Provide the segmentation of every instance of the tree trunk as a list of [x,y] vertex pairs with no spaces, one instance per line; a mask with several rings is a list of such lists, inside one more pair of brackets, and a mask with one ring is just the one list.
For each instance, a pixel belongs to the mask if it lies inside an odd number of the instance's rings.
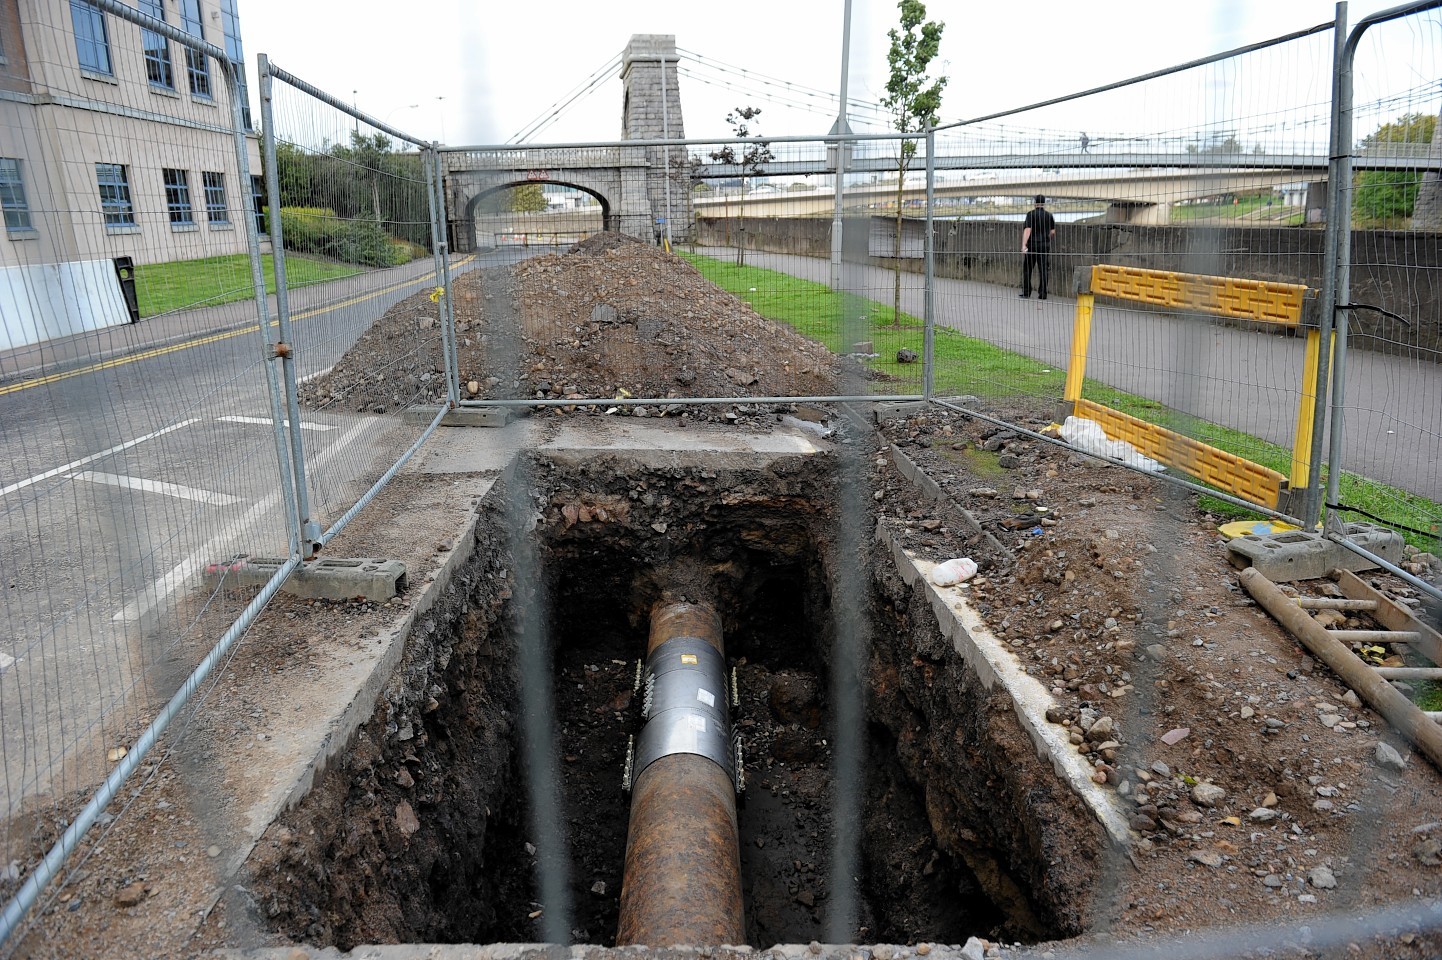
[[900,277],[900,268],[902,229],[902,197],[904,181],[904,176],[906,168],[904,164],[899,165],[896,198],[896,208],[893,250],[893,267],[894,281],[893,312],[892,325],[899,325],[901,288]]
[[738,223],[738,233],[737,256],[736,262],[738,266],[744,266],[744,257],[746,241],[746,231],[744,219],[745,211],[746,181],[744,177],[742,179]]

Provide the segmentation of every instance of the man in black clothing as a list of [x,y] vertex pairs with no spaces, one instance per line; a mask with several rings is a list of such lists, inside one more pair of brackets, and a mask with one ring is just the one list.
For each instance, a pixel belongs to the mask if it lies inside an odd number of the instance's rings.
[[1021,298],[1029,298],[1031,291],[1031,275],[1034,264],[1038,271],[1038,300],[1047,299],[1049,267],[1049,252],[1055,236],[1055,219],[1044,207],[1045,199],[1043,195],[1036,195],[1035,208],[1026,215],[1022,236],[1022,249],[1024,261]]

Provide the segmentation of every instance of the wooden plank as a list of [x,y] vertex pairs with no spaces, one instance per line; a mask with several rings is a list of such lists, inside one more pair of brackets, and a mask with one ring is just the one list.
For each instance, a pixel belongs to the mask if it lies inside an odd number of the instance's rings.
[[1338,571],[1333,575],[1341,590],[1348,598],[1377,601],[1377,609],[1370,614],[1388,630],[1418,633],[1417,639],[1409,642],[1412,649],[1437,665],[1442,665],[1442,636],[1418,619],[1405,607],[1370,586],[1350,571]]

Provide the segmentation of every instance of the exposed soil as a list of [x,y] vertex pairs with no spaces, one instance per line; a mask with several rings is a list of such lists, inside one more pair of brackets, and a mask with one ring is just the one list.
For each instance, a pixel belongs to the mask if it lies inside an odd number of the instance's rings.
[[[873,550],[867,607],[875,636],[866,674],[870,707],[863,853],[868,879],[862,940],[1033,940],[1092,931],[1100,940],[1168,935],[1219,924],[1288,923],[1334,911],[1442,901],[1442,793],[1437,772],[1240,591],[1210,517],[1172,486],[937,408],[842,438],[867,457],[866,506],[920,557],[975,556],[985,567],[962,590],[1029,671],[1052,686],[1054,722],[1063,725],[1133,818],[1130,847],[1113,848],[1019,730],[1005,698],[986,693],[934,628],[932,609]],[[148,768],[149,779],[23,944],[22,956],[184,956],[222,945],[300,942],[345,945],[389,938],[530,940],[547,906],[536,902],[517,719],[512,519],[498,514],[383,696],[376,716],[307,802],[271,827],[239,876],[227,876],[225,821],[266,784],[267,740],[285,736],[288,712],[324,709],[326,675],[400,614],[400,606],[275,602],[212,691],[182,750]],[[590,839],[568,878],[577,939],[606,943],[614,924],[625,816],[619,782],[638,620],[647,596],[619,575],[684,556],[706,558],[735,609],[766,611],[767,620],[728,619],[728,644],[741,669],[750,792],[742,841],[753,943],[819,938],[830,889],[829,588],[846,559],[835,555],[836,476],[777,473],[760,481],[695,469],[641,471],[604,457],[537,486],[557,609],[586,611],[554,626],[564,815],[570,836]],[[831,389],[834,361],[706,285],[684,262],[640,245],[595,242],[591,248],[457,280],[463,375],[484,396],[759,395]],[[426,510],[456,496],[448,478],[397,483],[347,536],[351,554],[408,556],[417,582],[451,547]],[[406,387],[371,379],[389,340],[416,329],[430,302],[421,296],[401,303],[330,375],[307,384],[307,404],[395,410],[398,397],[438,395],[422,361]],[[1404,931],[1338,949],[1376,958],[1437,956],[1442,940]],[[929,501],[895,468],[893,447],[915,461],[950,498]],[[968,509],[1008,552],[1000,553],[970,530],[957,507]],[[717,411],[687,416],[774,423],[772,413]],[[1385,740],[1408,760],[1401,771],[1378,763],[1376,744]],[[1038,410],[997,407],[990,412],[1039,429]],[[1366,577],[1407,604],[1418,600],[1398,580]],[[63,821],[36,821],[34,856]],[[1257,949],[1323,953],[1280,940]],[[478,379],[500,360],[512,379]],[[956,905],[980,903],[962,922]]]
[[[684,260],[617,234],[602,233],[575,245],[566,253],[534,257],[514,265],[459,274],[452,283],[463,397],[485,399],[567,399],[801,396],[835,394],[839,361],[822,346],[763,318],[742,301],[711,284]],[[314,409],[334,405],[357,411],[381,413],[444,397],[436,305],[427,293],[417,293],[390,310],[329,372],[301,386],[301,401]],[[754,410],[731,411],[721,407],[686,410],[690,420],[749,418]],[[665,404],[627,408],[635,416],[679,414],[682,409]]]
[[[1057,704],[1047,718],[1061,724],[1128,810],[1135,837],[1129,857],[1114,852],[1103,866],[1093,917],[1121,935],[1298,917],[1323,911],[1436,900],[1442,893],[1437,854],[1442,802],[1437,771],[1305,651],[1241,590],[1212,517],[1175,488],[988,424],[940,411],[888,422],[882,432],[1017,556],[1017,564],[989,571],[962,588],[1031,674],[1048,681]],[[990,554],[954,512],[930,503],[919,507],[894,494],[885,498],[886,521],[924,558]],[[1439,943],[1409,936],[1372,955],[1431,956]],[[1366,579],[1415,608],[1421,603],[1405,583],[1373,573]],[[1378,763],[1377,744],[1385,741],[1410,760],[1400,772]],[[1284,591],[1339,596],[1331,581],[1310,581]],[[994,410],[1038,431],[1048,420]],[[1318,620],[1344,625],[1336,614],[1317,612]],[[898,495],[911,485],[898,478],[890,482]],[[1198,783],[1222,789],[1197,793]]]

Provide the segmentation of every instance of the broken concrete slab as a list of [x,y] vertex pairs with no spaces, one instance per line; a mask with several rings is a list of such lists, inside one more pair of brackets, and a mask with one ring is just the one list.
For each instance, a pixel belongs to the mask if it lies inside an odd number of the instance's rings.
[[[1291,530],[1267,534],[1248,534],[1229,541],[1230,561],[1239,568],[1252,567],[1273,583],[1324,578],[1337,569],[1360,571],[1374,569],[1377,565],[1317,533],[1298,530]],[[1395,564],[1401,562],[1404,541],[1399,533],[1373,524],[1358,522],[1346,524],[1345,535],[1349,540],[1373,554]]]
[[[448,411],[441,422],[441,426],[458,427],[481,427],[494,428],[503,427],[516,415],[513,407],[479,407],[463,406]],[[408,421],[429,424],[442,409],[439,405],[414,405],[405,410],[405,417]]]
[[[398,561],[376,558],[321,558],[303,565],[289,577],[281,589],[288,594],[307,599],[345,600],[360,597],[377,602],[385,602],[399,595],[406,585],[406,567]],[[224,562],[209,564],[204,571],[205,582],[212,590],[223,582],[229,586],[264,586],[285,563],[285,559],[252,557],[242,553]]]

